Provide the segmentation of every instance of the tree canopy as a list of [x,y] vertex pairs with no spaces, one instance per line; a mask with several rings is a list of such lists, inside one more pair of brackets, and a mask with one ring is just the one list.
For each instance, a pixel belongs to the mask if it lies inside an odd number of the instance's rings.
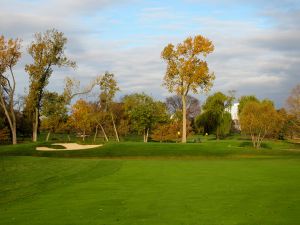
[[208,132],[209,133],[215,131],[217,139],[226,135],[230,132],[231,124],[231,116],[230,112],[228,112],[231,107],[233,102],[233,98],[222,93],[223,92],[218,92],[206,98],[206,101],[203,106],[203,113],[197,118],[197,122],[195,122],[200,126],[204,127],[204,132]]
[[15,144],[17,143],[16,118],[14,110],[14,96],[16,88],[16,83],[15,76],[13,72],[13,68],[17,63],[21,57],[21,50],[20,52],[21,44],[21,39],[13,39],[5,40],[4,36],[0,36],[0,105],[4,111],[6,117],[8,121],[12,136],[12,143]]
[[277,128],[279,124],[278,123],[278,114],[273,105],[268,101],[250,101],[245,104],[241,113],[240,114],[240,120],[242,132],[246,134],[251,136],[252,141],[254,148],[260,148],[261,144],[263,140],[268,134],[272,134]]
[[247,103],[251,101],[258,102],[259,102],[259,101],[256,96],[252,95],[248,95],[250,96],[242,96],[239,98],[238,113],[239,114],[241,113],[244,107]]
[[215,78],[214,74],[209,72],[208,64],[204,59],[207,55],[213,52],[214,46],[212,42],[208,39],[200,35],[193,37],[189,37],[175,47],[173,44],[168,44],[163,50],[161,54],[162,59],[167,63],[167,67],[166,72],[164,78],[164,86],[171,92],[173,92],[182,97],[182,117],[183,127],[182,138],[182,142],[186,143],[186,97],[191,90],[194,94],[199,93],[199,89],[201,90],[208,91],[212,85],[212,82]]
[[167,120],[168,116],[166,110],[165,104],[161,102],[152,100],[153,98],[143,93],[144,94],[134,94],[125,96],[123,100],[124,101],[125,109],[130,119],[133,126],[138,132],[142,132],[144,135],[144,142],[147,142],[150,129],[151,129],[158,123]]
[[76,65],[74,61],[69,60],[65,54],[65,46],[67,42],[67,39],[62,32],[52,29],[53,30],[48,30],[44,33],[35,33],[35,39],[28,48],[28,52],[32,58],[33,62],[25,66],[25,70],[29,75],[30,80],[30,84],[29,93],[27,99],[27,111],[32,114],[33,124],[33,141],[37,141],[37,132],[39,124],[39,119],[42,99],[44,92],[45,87],[48,85],[49,79],[53,72],[53,66],[57,66],[60,67],[64,66],[75,67]]
[[[182,101],[181,97],[177,95],[172,95],[174,96],[167,97],[166,100],[166,105],[169,113],[172,115],[180,116],[180,121],[182,118],[182,110],[183,106],[182,105]],[[191,119],[195,118],[199,113],[200,115],[200,101],[196,98],[190,95],[187,95],[186,98],[186,106],[187,118],[191,120]]]

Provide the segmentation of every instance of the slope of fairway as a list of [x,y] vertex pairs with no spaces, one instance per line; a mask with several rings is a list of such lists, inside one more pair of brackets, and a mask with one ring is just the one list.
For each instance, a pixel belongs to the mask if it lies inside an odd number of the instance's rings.
[[[38,145],[32,143],[13,146],[0,146],[0,156],[32,156],[55,157],[92,158],[174,158],[196,158],[194,157],[210,158],[221,157],[219,158],[230,157],[244,158],[263,157],[300,157],[300,144],[295,144],[282,141],[274,142],[268,142],[264,143],[265,148],[258,150],[251,147],[251,142],[235,140],[224,140],[220,141],[212,141],[200,143],[191,143],[187,144],[173,143],[142,143],[132,142],[108,143],[103,146],[97,148],[72,151],[63,151],[63,148],[58,151],[36,151],[36,146]],[[39,146],[50,146],[49,143],[39,144]]]
[[254,224],[279,224],[299,224],[300,218],[300,159],[214,159],[192,160],[114,160],[92,159],[70,159],[27,157],[0,157],[0,224],[6,225],[15,224],[32,225],[39,224],[76,225],[85,224],[110,225],[114,224],[143,225],[190,225],[205,224],[213,225]]

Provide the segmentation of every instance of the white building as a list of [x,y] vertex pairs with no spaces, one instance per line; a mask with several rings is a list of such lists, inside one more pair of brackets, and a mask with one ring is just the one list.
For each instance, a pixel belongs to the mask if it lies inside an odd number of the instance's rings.
[[231,111],[230,111],[232,119],[233,120],[239,120],[238,115],[238,107],[239,103],[234,103],[232,107],[231,106]]
[[232,119],[234,124],[233,125],[235,129],[239,131],[241,130],[239,120],[238,113],[238,109],[239,103],[234,103],[231,108],[226,111],[230,112]]

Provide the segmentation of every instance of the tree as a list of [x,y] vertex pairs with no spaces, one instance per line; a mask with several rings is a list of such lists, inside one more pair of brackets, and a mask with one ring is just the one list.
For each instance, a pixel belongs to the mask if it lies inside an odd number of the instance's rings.
[[94,143],[96,140],[96,138],[98,134],[98,128],[100,127],[106,141],[108,142],[108,138],[104,128],[104,124],[105,125],[109,115],[101,109],[97,103],[95,103],[91,105],[92,107],[92,118],[94,125],[95,123],[95,128]]
[[297,119],[300,119],[300,84],[297,84],[292,90],[290,95],[286,101],[287,108],[290,114],[296,115]]
[[218,138],[220,137],[224,137],[229,134],[230,134],[232,123],[232,118],[230,113],[226,111],[225,111],[222,116],[219,126],[217,128]]
[[[168,44],[161,53],[161,57],[165,60],[167,64],[167,68],[166,73],[164,77],[164,84],[170,92],[174,92],[181,97],[182,103],[182,124],[183,128],[182,137],[182,142],[186,144],[186,97],[191,90],[195,94],[199,92],[199,88],[202,90],[207,91],[209,90],[215,77],[214,74],[209,72],[209,69],[206,61],[203,59],[214,50],[214,46],[211,41],[200,35],[193,37],[195,38],[190,37],[184,40],[184,42],[177,45],[176,47],[172,44]],[[204,58],[199,58],[202,56]]]
[[251,101],[258,102],[260,101],[255,97],[257,96],[251,95],[248,96],[242,96],[239,98],[238,113],[239,115],[242,112],[243,108],[247,103]]
[[286,103],[286,107],[289,115],[288,116],[288,127],[290,131],[290,133],[289,131],[291,137],[294,137],[295,134],[299,134],[300,132],[300,84],[297,84],[292,90],[289,97],[287,98]]
[[[94,79],[86,86],[82,88],[80,86],[80,81],[74,78],[66,77],[65,80],[65,85],[64,90],[61,96],[62,98],[63,96],[64,105],[66,106],[70,104],[72,99],[76,97],[76,96],[83,95],[90,93],[94,87],[98,82],[98,78]],[[68,120],[63,122],[58,129],[66,131],[69,135],[72,129],[72,121]],[[96,110],[94,114],[93,115],[94,122],[96,123],[95,116],[97,114],[97,110],[95,109]],[[98,128],[96,124],[96,134]],[[70,137],[68,134],[68,138],[70,142]]]
[[216,132],[216,138],[218,139],[226,135],[230,132],[231,124],[232,118],[231,120],[231,115],[228,111],[231,107],[233,102],[233,98],[224,94],[221,92],[217,92],[207,98],[205,104],[204,102],[203,109],[204,113],[202,114],[197,118],[197,122],[198,126],[203,126],[205,132],[214,131]]
[[19,135],[21,139],[22,138],[26,137],[30,138],[32,133],[32,122],[25,110],[25,105],[26,95],[23,96],[18,96],[15,106],[15,111],[17,123],[17,135]]
[[158,125],[154,130],[151,136],[152,139],[156,141],[162,142],[171,141],[178,139],[178,132],[180,129],[180,124],[175,122],[171,122],[167,123],[159,124]]
[[117,128],[118,126],[118,135],[122,136],[126,136],[128,134],[129,130],[129,118],[125,111],[125,106],[123,102],[113,102],[110,107],[110,110],[114,116],[114,122],[116,126]]
[[21,49],[21,40],[17,39],[13,40],[14,39],[5,40],[4,36],[0,36],[0,105],[3,109],[9,125],[12,137],[12,143],[17,145],[17,131],[16,118],[14,108],[14,96],[16,87],[16,83],[15,78],[13,71],[13,67],[17,64],[21,56],[20,47]]
[[230,112],[231,112],[233,104],[234,100],[235,102],[236,96],[236,90],[229,90],[228,93],[227,98],[228,96],[228,101],[232,102],[231,103],[231,104],[228,109],[229,111]]
[[6,128],[7,124],[6,125],[5,113],[3,109],[3,108],[0,107],[0,129],[2,129]]
[[113,113],[111,109],[111,104],[112,106],[114,95],[115,97],[116,92],[120,90],[115,79],[114,78],[114,74],[108,72],[104,72],[106,73],[102,76],[98,77],[98,83],[100,87],[101,92],[99,97],[101,106],[102,107],[104,112],[109,112],[112,122],[114,130],[116,136],[116,140],[119,142],[120,141],[118,133],[115,122],[115,119]]
[[266,136],[271,134],[277,129],[278,123],[278,115],[273,105],[266,101],[264,102],[249,101],[249,102],[245,104],[241,113],[240,114],[240,120],[242,132],[251,136],[253,147],[260,148],[261,144],[263,140]]
[[81,132],[82,138],[84,142],[85,140],[85,138],[88,132],[89,132],[92,130],[92,126],[93,118],[92,116],[93,110],[90,104],[82,99],[79,99],[72,107],[72,112],[70,117],[70,121],[69,121],[75,129]]
[[216,130],[216,124],[219,123],[215,120],[218,118],[215,118],[213,114],[210,114],[210,112],[206,111],[204,112],[203,112],[199,115],[197,117],[195,121],[195,123],[198,129],[202,131],[203,131],[204,134],[207,133],[209,134],[215,132]]
[[126,111],[129,116],[131,123],[135,130],[143,134],[144,142],[148,142],[149,133],[151,129],[155,127],[155,125],[166,120],[168,117],[166,112],[166,108],[164,103],[155,101],[149,96],[143,93],[141,94],[134,94],[128,95],[123,98],[123,103],[124,101]]
[[86,86],[82,88],[80,88],[80,81],[74,78],[66,77],[65,80],[65,85],[64,89],[63,94],[65,100],[65,104],[70,104],[71,100],[77,96],[82,95],[84,95],[90,93],[97,83],[97,78],[93,80]]
[[[200,115],[200,104],[199,100],[192,96],[188,95],[186,97],[186,110],[187,118],[191,120],[197,116],[199,113]],[[177,112],[180,112],[181,120],[182,118],[182,102],[181,97],[177,95],[173,95],[173,96],[166,98],[166,104],[168,111],[171,115],[175,115],[180,114]]]
[[58,93],[54,92],[45,92],[42,101],[41,115],[44,116],[44,117],[42,121],[42,128],[48,130],[48,134],[46,140],[47,141],[49,140],[50,134],[51,132],[55,132],[59,129],[60,125],[66,121],[67,119],[67,111],[65,99],[64,95],[59,95]]
[[278,117],[278,121],[277,128],[278,129],[274,130],[274,134],[271,136],[282,140],[283,140],[288,136],[292,138],[294,133],[294,129],[292,127],[292,123],[290,123],[292,118],[290,114],[288,114],[285,108],[280,108],[282,109],[277,110]]
[[295,115],[291,114],[287,114],[285,118],[284,125],[284,134],[288,136],[289,136],[290,139],[293,139],[298,136],[299,138],[300,128],[300,122]]
[[28,53],[30,54],[33,59],[33,63],[25,65],[25,70],[29,75],[30,81],[30,85],[29,92],[27,100],[27,109],[32,116],[33,126],[33,141],[37,141],[37,136],[39,125],[39,120],[41,105],[42,98],[44,93],[44,90],[48,83],[49,79],[53,72],[53,66],[64,67],[74,67],[76,66],[75,62],[68,59],[64,53],[67,40],[63,33],[53,29],[52,30],[48,30],[44,33],[35,33],[35,41],[32,42],[28,49]]

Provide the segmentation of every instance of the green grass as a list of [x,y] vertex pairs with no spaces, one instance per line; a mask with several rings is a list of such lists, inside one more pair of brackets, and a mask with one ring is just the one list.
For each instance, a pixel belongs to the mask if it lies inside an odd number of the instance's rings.
[[[25,144],[14,146],[0,146],[0,224],[7,225],[13,224],[32,225],[39,224],[76,225],[87,224],[112,225],[116,224],[141,225],[196,225],[273,224],[300,224],[300,150],[299,145],[283,142],[266,142],[266,148],[259,150],[252,149],[247,142],[235,140],[207,141],[197,144],[170,144],[125,142],[118,144],[114,143],[92,150],[52,152],[35,152],[35,144]],[[39,143],[39,145],[47,145],[50,143]]]
[[[0,156],[32,156],[80,158],[84,157],[89,158],[169,158],[191,158],[209,158],[216,157],[243,158],[248,157],[252,158],[263,157],[296,157],[300,156],[300,144],[296,144],[280,141],[276,142],[272,141],[263,143],[265,147],[259,150],[252,148],[251,143],[247,141],[231,140],[223,140],[221,141],[204,141],[201,143],[190,143],[186,144],[176,143],[144,143],[132,142],[110,143],[104,145],[104,146],[88,150],[44,152],[44,151],[35,151],[37,144],[30,143],[13,146],[12,145],[0,147]],[[50,146],[50,143],[39,143],[38,146]]]

